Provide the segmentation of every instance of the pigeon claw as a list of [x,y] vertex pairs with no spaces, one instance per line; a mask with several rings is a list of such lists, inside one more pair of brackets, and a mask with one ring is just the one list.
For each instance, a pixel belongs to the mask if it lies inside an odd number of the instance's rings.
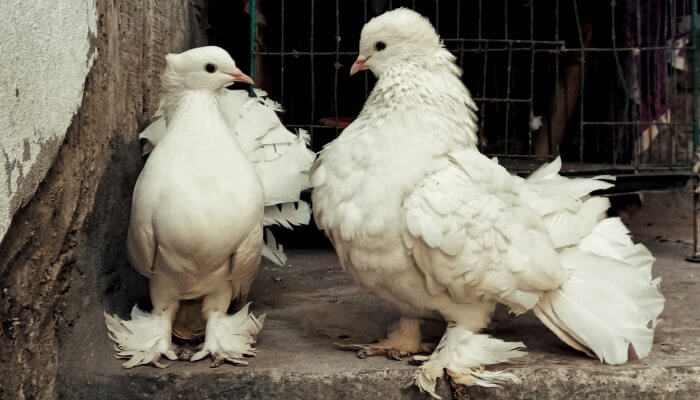
[[363,359],[373,356],[385,356],[389,359],[397,361],[401,361],[403,357],[418,353],[430,353],[435,346],[434,344],[426,343],[421,343],[417,351],[393,347],[391,344],[379,342],[380,343],[368,344],[345,344],[335,343],[336,347],[342,350],[355,351],[358,358]]
[[177,359],[186,361],[189,360],[193,357],[194,353],[192,349],[182,346],[176,349],[176,351]]
[[208,350],[203,349],[195,353],[191,356],[190,361],[193,362],[198,361],[203,359],[210,354],[211,354],[209,350]]
[[150,364],[158,368],[159,368],[163,369],[168,367],[169,365],[170,364],[165,364],[160,362],[160,355],[157,355],[150,363]]
[[215,353],[216,354],[212,354],[211,359],[212,357],[212,363],[209,368],[217,368],[223,364],[226,360],[226,358],[220,355]]

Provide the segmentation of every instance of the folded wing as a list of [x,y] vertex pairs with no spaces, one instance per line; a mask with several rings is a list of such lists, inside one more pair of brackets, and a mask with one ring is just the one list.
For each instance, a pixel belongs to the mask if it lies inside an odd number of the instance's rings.
[[546,227],[535,210],[520,198],[517,192],[521,178],[512,175],[494,161],[473,150],[452,153],[435,172],[425,177],[420,185],[405,199],[403,207],[407,229],[404,241],[409,248],[417,265],[425,275],[427,286],[433,294],[447,291],[456,302],[470,302],[482,297],[492,298],[510,306],[514,312],[521,313],[535,306],[542,292],[559,286],[568,278],[568,273],[562,266]]

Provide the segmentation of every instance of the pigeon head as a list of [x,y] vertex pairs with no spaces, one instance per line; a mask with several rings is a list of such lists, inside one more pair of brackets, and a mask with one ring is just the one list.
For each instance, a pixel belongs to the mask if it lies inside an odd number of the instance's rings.
[[191,49],[178,54],[167,54],[166,59],[166,68],[163,78],[164,86],[172,88],[189,89],[217,90],[236,82],[253,83],[252,79],[240,70],[233,59],[224,49],[214,46],[206,46]]
[[429,64],[434,54],[444,48],[435,30],[427,18],[412,10],[405,8],[399,8],[387,12],[372,19],[363,27],[361,34],[359,55],[351,68],[350,75],[362,70],[370,69],[375,76],[379,77],[381,73],[391,67],[401,63],[422,64]]

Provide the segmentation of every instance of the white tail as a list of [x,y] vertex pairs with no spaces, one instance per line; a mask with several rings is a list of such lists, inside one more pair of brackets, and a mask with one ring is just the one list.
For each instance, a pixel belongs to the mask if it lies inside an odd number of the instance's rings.
[[652,279],[651,270],[654,259],[646,247],[640,244],[633,244],[628,235],[628,231],[618,218],[603,219],[576,247],[565,249],[560,253],[562,264],[571,271],[571,278],[558,289],[546,293],[533,310],[540,320],[569,345],[590,355],[594,355],[603,362],[610,364],[620,364],[626,362],[631,354],[638,358],[646,357],[651,349],[656,321],[664,306],[664,299],[658,289],[660,279]]
[[523,182],[521,196],[542,216],[554,245],[558,249],[562,265],[570,271],[570,278],[559,288],[544,294],[533,310],[540,320],[568,345],[610,364],[621,364],[628,360],[631,352],[637,359],[647,356],[651,349],[656,321],[664,306],[664,299],[658,289],[660,279],[652,279],[651,271],[654,258],[645,246],[633,243],[626,228],[619,218],[604,218],[609,202],[606,198],[589,196],[591,191],[609,188],[612,184],[600,180],[608,177],[570,179],[559,175],[561,161],[557,158],[554,162],[544,165]]

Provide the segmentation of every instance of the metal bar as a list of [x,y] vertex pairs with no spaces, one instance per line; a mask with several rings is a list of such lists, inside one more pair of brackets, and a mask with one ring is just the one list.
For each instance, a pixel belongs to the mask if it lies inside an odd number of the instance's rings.
[[697,48],[698,44],[697,35],[697,25],[696,21],[697,15],[697,0],[691,0],[691,41],[692,45],[691,56],[692,62],[690,67],[692,71],[692,108],[693,130],[693,147],[695,162],[693,169],[694,174],[694,234],[693,247],[694,251],[692,256],[688,258],[689,261],[700,262],[700,195],[699,191],[700,187],[700,178],[696,170],[700,161],[698,158],[698,148],[700,144],[699,132],[697,122],[697,68],[696,64],[697,60]]
[[[674,148],[668,163],[676,163],[680,154],[678,144],[680,142],[678,136],[678,130],[674,127],[670,127],[669,132],[670,147]],[[677,31],[676,20],[676,0],[671,0],[668,5],[669,25],[670,32],[668,36],[672,38],[672,43],[674,43]],[[674,97],[668,97],[666,98],[671,99],[678,95],[677,78],[677,69],[672,67],[672,72],[669,78],[671,82],[667,86],[670,88],[674,88],[669,95]],[[669,117],[675,120],[676,116],[669,107]],[[675,56],[671,50],[669,54],[671,60],[674,60]]]
[[477,34],[477,38],[480,39],[482,38],[482,0],[478,0],[478,13],[479,17],[478,19]]
[[250,27],[249,31],[250,35],[249,51],[250,61],[250,71],[249,71],[251,79],[254,80],[255,78],[255,48],[256,22],[255,18],[256,6],[256,0],[250,0],[249,5]]
[[532,99],[525,99],[507,98],[509,99],[503,98],[480,97],[474,97],[473,100],[477,102],[490,102],[495,103],[500,102],[507,103],[505,102],[518,103],[531,103]]
[[[310,107],[310,121],[313,123],[315,120],[315,77],[314,42],[315,20],[314,22],[315,14],[315,0],[311,0],[310,19],[310,42],[309,46],[310,50],[310,70],[311,80],[310,84],[311,88],[310,99],[311,102]],[[312,145],[314,141],[314,128],[312,125],[309,129]]]
[[439,0],[435,0],[435,29],[438,33],[439,31],[440,26],[439,11],[440,9],[439,4]]
[[670,122],[665,123],[663,122],[657,122],[655,123],[639,121],[583,121],[582,124],[585,125],[600,125],[623,126],[648,126],[652,125],[661,126],[687,126],[691,127],[695,124],[691,122],[674,122],[676,123]]
[[[649,9],[650,6],[647,2],[647,12],[645,13],[646,21],[642,21],[647,28],[645,33],[642,37],[643,43],[648,43],[646,42],[652,41],[652,43],[656,43],[650,37],[652,33],[649,27],[651,23],[651,13]],[[645,162],[650,162],[653,158],[653,147],[651,137],[651,133],[650,131],[648,136],[649,140],[649,145],[647,149],[647,153]],[[651,77],[643,81],[647,89],[647,93],[654,93],[653,88],[651,86],[653,79]],[[653,54],[646,58],[646,65],[648,71],[655,71],[652,67],[653,61]]]
[[[635,139],[634,144],[635,142],[634,156],[633,163],[635,166],[641,164],[641,155],[642,151],[641,132],[642,132],[639,128],[639,126],[635,126],[633,133]],[[640,0],[636,0],[636,34],[637,38],[636,45],[640,47],[642,46],[641,29],[641,4]],[[640,77],[639,71],[641,71],[641,57],[639,57],[636,67],[638,72],[637,75],[637,85],[639,90],[641,83],[639,79]],[[638,113],[639,116],[639,110]]]
[[[488,50],[489,42],[480,42],[478,49],[482,50],[482,44],[484,45],[483,68],[483,75],[482,92],[481,94],[482,98],[486,98],[486,83],[488,59]],[[482,40],[482,21],[483,17],[482,10],[482,0],[478,0],[477,39]],[[479,120],[479,136],[483,138],[484,136],[484,120],[486,104],[482,104],[479,108],[480,115]],[[484,146],[483,140],[478,142],[479,146]],[[462,48],[464,43],[461,43]]]
[[[561,84],[560,81],[560,75],[559,71],[560,67],[560,58],[559,60],[560,52],[558,51],[554,53],[555,57],[555,98],[558,98],[559,90]],[[559,0],[555,0],[555,19],[554,23],[555,27],[555,41],[560,42],[560,25],[559,27],[560,20],[559,15],[560,7]],[[554,154],[553,147],[551,123],[551,115],[548,115],[549,122],[547,125],[547,135],[549,154]],[[566,91],[564,93],[565,98],[567,95]],[[552,106],[548,105],[550,108],[549,112],[551,112],[551,107]],[[564,104],[567,104],[565,99]],[[565,107],[565,112],[567,111]]]
[[[368,97],[369,89],[369,79],[368,74],[364,74],[364,94],[366,99]],[[364,11],[363,18],[364,16],[363,22],[366,23],[368,22],[368,0],[364,0],[364,6],[363,13]],[[414,0],[413,8],[415,8],[415,2]]]
[[[534,85],[535,77],[534,72],[535,64],[535,60],[534,43],[531,48],[530,61],[530,88],[529,95],[530,99],[534,99]],[[530,19],[530,23],[529,27],[530,33],[530,41],[534,41],[534,0],[529,2]],[[532,139],[532,129],[528,129],[528,155],[532,156],[532,148],[533,144]],[[529,106],[529,118],[533,118],[534,116],[533,104],[530,101]]]
[[[255,0],[250,0],[249,7],[250,7],[249,14],[250,18],[249,33],[249,46],[250,68],[249,75],[254,82],[255,78],[255,46],[256,42],[255,38],[256,34],[255,7]],[[253,85],[248,85],[248,93],[249,97],[256,97]]]
[[[508,41],[506,45],[508,49],[507,58],[507,65],[506,94],[506,99],[510,98],[512,68],[512,52],[511,45]],[[505,131],[504,152],[508,154],[508,147],[510,135],[509,129],[510,119],[510,102],[506,102],[505,123]],[[504,37],[507,41],[509,37],[508,20],[508,0],[504,0]]]
[[697,102],[697,83],[698,79],[696,66],[697,60],[697,50],[698,46],[697,29],[697,0],[691,0],[691,40],[692,46],[691,55],[692,61],[691,65],[692,75],[692,111],[693,133],[693,140],[694,152],[697,152],[700,144],[700,130],[698,129]]
[[[484,44],[485,50],[483,60],[483,69],[482,98],[486,99],[487,80],[487,76],[488,54],[489,54],[488,49],[488,42]],[[483,135],[485,117],[485,105],[480,106],[480,131]],[[481,5],[481,0],[479,4]]]
[[[269,51],[267,52],[258,52],[257,55],[262,56],[282,56],[280,55],[289,56],[335,56],[337,53],[334,51],[321,51],[317,52],[307,51],[285,51],[281,52]],[[357,52],[340,52],[337,54],[344,55],[357,55]]]
[[[669,26],[672,21],[668,18],[671,16],[670,5],[673,4],[673,0],[671,0],[665,3],[666,9],[664,15],[665,16],[664,27],[664,33],[663,35],[664,41],[671,37],[670,32],[671,27]],[[674,156],[673,155],[674,151],[673,142],[674,142],[673,127],[668,127],[668,149],[667,162],[672,164]],[[672,80],[667,72],[665,78],[666,100],[667,104],[673,99],[671,82],[668,81]],[[669,50],[665,50],[665,59],[667,63],[673,56],[673,51]],[[669,107],[664,111],[668,116],[668,120],[670,121],[672,117],[670,107]]]
[[504,39],[508,41],[509,36],[508,23],[508,0],[503,0],[504,6]]
[[[630,90],[629,90],[619,58],[617,49],[616,24],[616,13],[615,15],[616,4],[616,0],[611,0],[610,4],[611,14],[611,44],[614,51],[612,53],[614,57],[618,79],[622,86],[625,93],[625,106],[623,119],[627,120],[628,105],[630,101],[628,101]],[[618,139],[617,130],[612,129],[612,162],[614,166],[617,161],[617,141]]]
[[581,66],[580,95],[579,93],[580,117],[579,144],[579,162],[583,162],[584,144],[584,93],[585,71],[585,59],[584,42],[580,18],[578,11],[578,6],[577,4],[578,0],[573,0],[573,7],[581,49],[580,54],[581,58],[580,62]]
[[[457,0],[456,11],[456,35],[458,38],[461,37],[461,10],[462,0]],[[460,45],[459,60],[460,68],[464,68],[464,47],[462,42]]]
[[[285,0],[281,0],[281,6],[280,4],[281,12],[280,35],[280,51],[284,53],[285,45]],[[285,63],[285,59],[284,55],[280,55],[280,104],[284,104],[284,85]]]
[[[647,47],[643,48],[584,48],[550,49],[535,48],[534,53],[552,53],[556,54],[567,53],[595,52],[608,53],[618,53],[624,51],[645,51],[687,49],[682,47]],[[272,51],[265,51],[263,52],[255,52],[256,56],[336,56],[336,51],[322,51],[318,52],[302,51],[282,51],[278,52]],[[522,42],[528,46],[513,48],[508,46],[508,42],[503,42],[506,47],[500,48],[493,48],[489,46],[488,52],[498,52],[519,51],[528,52],[533,51],[531,46],[537,43]],[[463,52],[468,52],[477,53],[486,51],[487,50],[475,48],[473,49],[465,48]],[[340,55],[357,55],[357,52],[339,52]],[[492,43],[490,40],[486,39],[481,43]],[[444,39],[447,44],[451,39]]]
[[336,56],[334,66],[334,87],[333,96],[334,106],[335,128],[336,135],[339,135],[338,120],[338,76],[340,68],[340,43],[341,39],[340,34],[340,11],[339,0],[335,0],[335,17],[336,29],[335,33],[336,47]]
[[539,44],[557,46],[565,46],[565,42],[556,40],[552,41],[546,40],[538,40],[516,39],[507,39],[487,38],[489,39],[481,38],[461,38],[448,38],[442,39],[446,42],[473,42],[477,43],[484,42],[494,43],[527,44]]
[[505,139],[504,148],[505,152],[508,152],[509,133],[510,113],[510,108],[511,102],[507,101],[510,100],[511,87],[512,65],[512,51],[508,52],[507,70],[506,91],[506,106],[505,129]]

